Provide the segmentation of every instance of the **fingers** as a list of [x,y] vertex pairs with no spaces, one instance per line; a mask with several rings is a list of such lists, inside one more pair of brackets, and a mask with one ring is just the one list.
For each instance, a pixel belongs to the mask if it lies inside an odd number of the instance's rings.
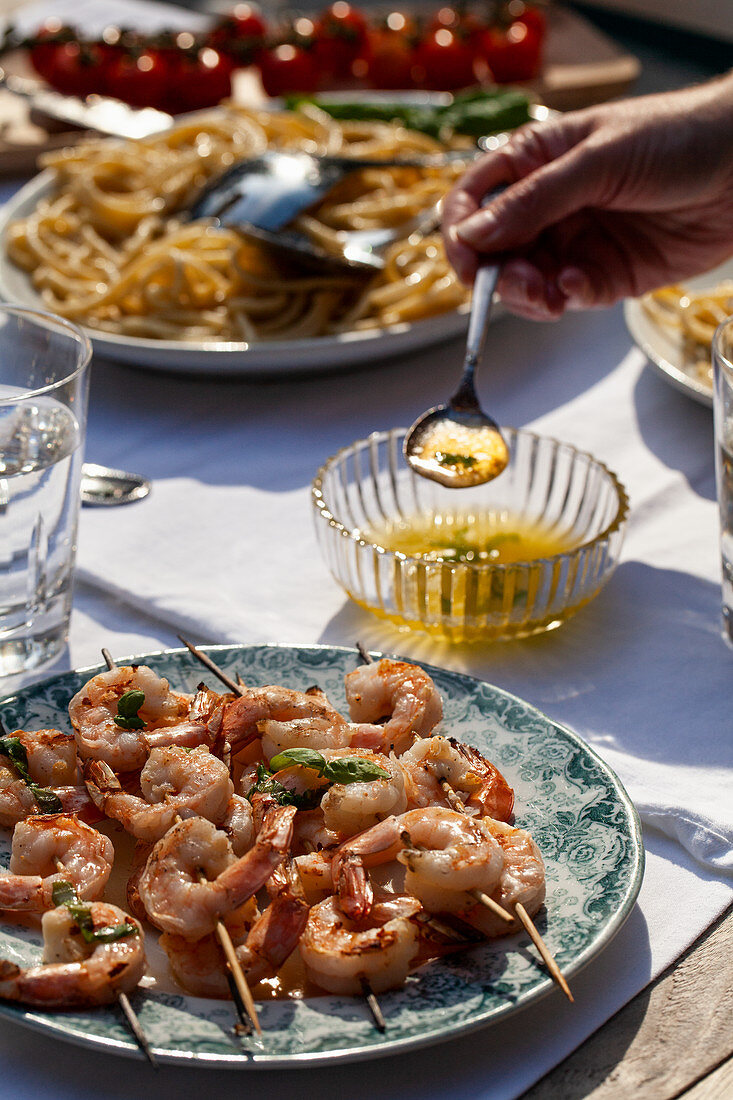
[[454,226],[456,240],[480,252],[512,252],[535,241],[542,232],[585,208],[599,205],[603,197],[606,169],[594,152],[574,149],[510,186],[488,206],[476,211]]
[[[446,252],[462,281],[472,283],[477,265],[477,252],[511,250],[521,244],[530,242],[556,217],[561,217],[564,206],[559,200],[564,196],[567,204],[566,178],[574,171],[563,159],[593,131],[595,115],[590,111],[572,113],[550,123],[529,125],[518,130],[505,145],[477,161],[464,175],[444,201],[443,229]],[[479,205],[485,195],[500,184],[511,184],[504,194],[482,210]]]

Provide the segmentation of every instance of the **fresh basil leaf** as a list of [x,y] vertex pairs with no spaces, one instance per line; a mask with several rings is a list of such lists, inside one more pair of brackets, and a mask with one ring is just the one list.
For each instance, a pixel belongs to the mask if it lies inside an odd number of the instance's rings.
[[117,925],[106,925],[96,929],[93,924],[90,907],[80,902],[72,884],[65,880],[59,880],[52,886],[52,898],[56,906],[64,905],[68,911],[86,943],[109,943],[130,935],[137,935],[139,930],[136,926],[129,922],[123,922]]
[[326,761],[322,754],[314,750],[302,747],[295,747],[283,751],[270,760],[270,771],[276,772],[293,764],[297,764],[317,771],[319,775],[323,775]]
[[127,921],[117,925],[107,925],[96,929],[79,925],[82,936],[87,943],[110,943],[125,937],[138,934],[138,928]]
[[28,780],[28,764],[27,753],[19,738],[11,736],[5,736],[0,739],[0,753],[10,760],[24,779]]
[[389,778],[390,773],[372,761],[361,757],[343,757],[327,762],[323,773],[324,777],[334,783],[347,784],[358,782],[369,782],[380,779]]
[[145,728],[145,723],[137,713],[145,701],[145,693],[137,689],[133,689],[124,693],[118,701],[117,714],[113,720],[120,727],[131,730]]
[[247,792],[245,796],[251,803],[253,794],[258,793],[270,795],[278,805],[293,805],[300,809],[311,809],[317,806],[322,792],[318,790],[307,791],[300,793],[290,790],[271,776],[263,764],[259,764],[257,770],[257,779]]
[[27,752],[19,738],[10,736],[0,737],[0,755],[6,756],[11,762],[21,778],[29,788],[40,810],[44,813],[59,813],[63,808],[61,801],[51,789],[41,787],[32,780],[29,773]]
[[63,811],[63,805],[60,798],[52,790],[41,787],[31,781],[27,783],[42,813],[47,814],[59,813]]
[[76,893],[71,883],[65,880],[58,880],[53,883],[52,892],[52,899],[56,907],[75,903],[77,900]]

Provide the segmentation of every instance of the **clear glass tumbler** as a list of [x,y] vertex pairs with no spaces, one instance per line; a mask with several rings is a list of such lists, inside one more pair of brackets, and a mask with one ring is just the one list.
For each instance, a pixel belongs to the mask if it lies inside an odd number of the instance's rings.
[[0,676],[18,673],[51,661],[65,645],[68,631],[80,500],[80,482],[86,423],[90,343],[84,333],[63,319],[34,310],[0,304]]
[[720,517],[720,536],[722,567],[723,636],[727,643],[733,647],[733,318],[729,318],[717,328],[713,341],[714,403],[717,493]]

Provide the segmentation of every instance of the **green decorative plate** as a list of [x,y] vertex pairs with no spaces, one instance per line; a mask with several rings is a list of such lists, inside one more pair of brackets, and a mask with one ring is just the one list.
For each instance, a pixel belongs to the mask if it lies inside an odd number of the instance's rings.
[[[471,677],[427,666],[444,698],[443,730],[477,747],[500,768],[516,792],[516,824],[529,829],[541,849],[547,868],[547,903],[535,922],[568,979],[610,942],[631,912],[643,874],[643,850],[638,817],[624,789],[608,766],[579,738],[516,697]],[[526,934],[517,934],[432,963],[411,976],[403,990],[379,995],[387,1026],[385,1035],[375,1030],[365,1004],[358,999],[328,996],[297,1001],[265,1002],[258,1006],[265,1035],[262,1045],[233,1034],[235,1018],[231,1004],[150,990],[138,991],[131,1000],[160,1062],[228,1065],[244,1069],[286,1067],[371,1058],[432,1044],[503,1019],[549,993],[553,986]],[[301,690],[317,682],[337,705],[345,706],[342,677],[356,665],[354,650],[323,646],[258,645],[205,647],[219,666],[250,684],[281,683]],[[41,1013],[8,1002],[0,1003],[0,1012],[18,1022],[75,1043],[128,1056],[142,1057],[115,1009]],[[66,707],[71,696],[99,667],[59,675],[0,701],[0,717],[7,728],[69,727]],[[135,657],[168,678],[176,688],[193,690],[202,679],[214,686],[218,682],[184,649]],[[0,955],[25,966],[39,959],[40,934],[0,918]],[[8,866],[10,830],[0,830],[0,865]]]

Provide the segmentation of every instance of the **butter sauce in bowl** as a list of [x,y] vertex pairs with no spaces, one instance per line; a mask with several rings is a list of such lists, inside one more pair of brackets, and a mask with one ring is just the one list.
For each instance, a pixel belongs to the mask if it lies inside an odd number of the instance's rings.
[[355,602],[404,629],[419,629],[460,642],[523,637],[554,629],[594,598],[611,576],[619,559],[628,507],[627,494],[615,475],[602,463],[571,445],[524,430],[501,428],[509,448],[510,461],[500,478],[468,488],[448,488],[417,475],[402,458],[405,429],[377,432],[330,457],[315,477],[312,493],[319,543],[331,572]]

